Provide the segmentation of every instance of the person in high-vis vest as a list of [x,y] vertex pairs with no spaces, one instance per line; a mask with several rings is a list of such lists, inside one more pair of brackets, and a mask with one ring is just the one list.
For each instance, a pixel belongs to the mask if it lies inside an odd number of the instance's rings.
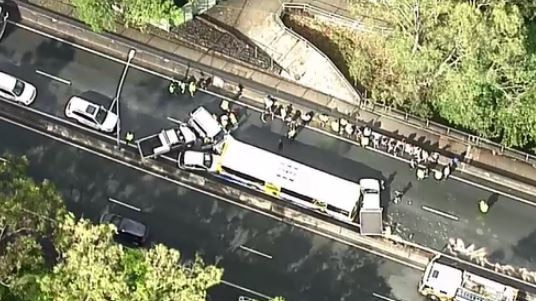
[[490,207],[487,201],[483,199],[481,200],[480,200],[478,204],[479,210],[480,212],[484,214],[488,213]]
[[178,86],[179,88],[179,83],[177,81],[173,80],[172,80],[169,85],[168,90],[170,94],[175,94],[177,90]]
[[189,85],[189,90],[191,97],[193,97],[195,93],[197,88],[196,83],[194,80],[192,80]]
[[127,145],[128,145],[134,142],[134,133],[129,131],[126,133],[125,140]]

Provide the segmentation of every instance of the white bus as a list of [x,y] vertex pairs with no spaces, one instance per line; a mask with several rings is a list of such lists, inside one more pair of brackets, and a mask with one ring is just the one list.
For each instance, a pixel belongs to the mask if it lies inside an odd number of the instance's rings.
[[360,203],[364,193],[369,207],[379,207],[379,230],[374,230],[380,234],[382,230],[381,221],[380,192],[381,188],[380,181],[376,179],[361,179],[359,184],[343,179],[275,154],[239,141],[228,135],[223,148],[221,154],[214,159],[214,169],[217,176],[250,188],[258,190],[275,197],[293,202],[304,207],[321,211],[333,217],[346,222],[353,222],[357,215]]

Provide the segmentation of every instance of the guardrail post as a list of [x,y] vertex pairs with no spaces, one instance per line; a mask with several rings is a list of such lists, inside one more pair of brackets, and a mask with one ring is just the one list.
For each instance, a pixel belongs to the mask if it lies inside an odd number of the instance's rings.
[[426,127],[429,127],[429,121],[430,120],[426,119]]

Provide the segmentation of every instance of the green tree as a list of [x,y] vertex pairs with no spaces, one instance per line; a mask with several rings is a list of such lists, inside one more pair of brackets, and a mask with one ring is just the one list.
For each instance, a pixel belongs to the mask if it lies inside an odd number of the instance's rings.
[[81,21],[82,21],[91,27],[93,31],[97,32],[101,32],[105,30],[110,31],[115,30],[115,24],[117,15],[113,7],[116,1],[112,0],[71,0],[72,4],[75,6],[77,14]]
[[126,248],[114,242],[112,236],[115,229],[112,225],[93,225],[84,220],[76,221],[69,215],[61,226],[56,242],[57,249],[60,255],[60,259],[52,272],[40,280],[40,287],[42,291],[41,300],[67,301],[72,300],[102,301],[107,300],[127,300],[138,301],[161,300],[205,300],[207,289],[220,281],[222,274],[222,270],[214,266],[204,264],[198,256],[191,265],[180,264],[180,252],[168,248],[162,245],[158,245],[148,250],[132,249]]
[[0,161],[0,282],[0,300],[33,300],[35,296],[35,279],[46,271],[44,252],[42,245],[44,241],[49,240],[55,233],[54,223],[62,217],[66,212],[61,198],[51,183],[47,181],[37,183],[27,177],[26,172],[28,165],[27,159],[8,156],[6,161]]
[[[373,100],[381,100],[426,117],[438,116],[457,126],[468,129],[486,137],[499,139],[505,144],[511,146],[522,146],[536,141],[536,130],[534,96],[536,77],[534,60],[536,49],[530,39],[529,29],[534,27],[535,4],[506,0],[438,1],[434,0],[360,1],[355,0],[353,4],[355,11],[387,21],[392,29],[390,34],[383,37],[380,43],[386,49],[377,55],[369,50],[367,54],[371,56],[370,61],[362,62],[362,52],[356,53],[349,69],[357,80],[371,76],[365,82]],[[379,62],[387,62],[388,68],[377,68],[381,73],[371,69]]]
[[127,26],[131,26],[143,29],[150,25],[169,27],[175,27],[183,23],[184,23],[184,12],[180,7],[176,6],[173,0],[123,0],[121,5],[123,12],[123,17]]

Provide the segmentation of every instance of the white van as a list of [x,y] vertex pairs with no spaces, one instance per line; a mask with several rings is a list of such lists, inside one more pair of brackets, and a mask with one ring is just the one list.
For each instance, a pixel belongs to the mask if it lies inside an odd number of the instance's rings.
[[224,138],[225,134],[224,130],[218,121],[213,117],[211,113],[206,110],[203,106],[200,106],[190,114],[190,118],[187,123],[194,129],[201,138],[211,140],[216,143],[220,141]]

